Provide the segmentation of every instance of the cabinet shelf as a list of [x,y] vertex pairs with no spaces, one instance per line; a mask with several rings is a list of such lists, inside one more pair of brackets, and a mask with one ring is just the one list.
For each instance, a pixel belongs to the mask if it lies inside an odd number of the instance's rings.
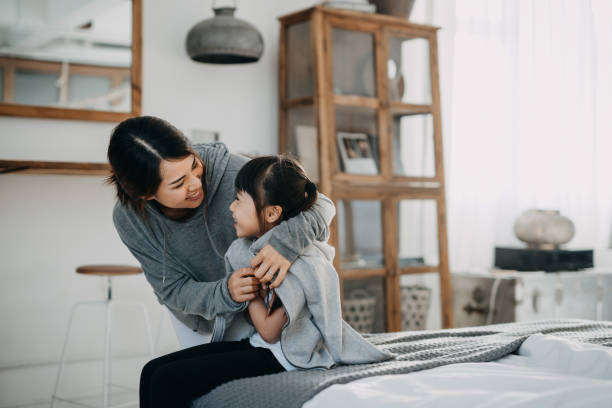
[[110,167],[108,163],[65,162],[47,161],[18,161],[0,160],[0,174],[44,174],[67,175],[83,175],[106,176],[110,175]]
[[408,104],[400,102],[390,102],[391,113],[395,115],[399,114],[412,115],[420,114],[433,113],[435,108],[431,105]]
[[312,97],[302,97],[298,98],[294,98],[290,99],[283,103],[283,108],[288,109],[288,108],[304,106],[310,106],[314,104],[314,98]]
[[361,107],[366,108],[377,109],[379,105],[379,102],[377,98],[372,98],[354,95],[340,95],[336,94],[334,97],[334,103],[337,105],[344,106]]

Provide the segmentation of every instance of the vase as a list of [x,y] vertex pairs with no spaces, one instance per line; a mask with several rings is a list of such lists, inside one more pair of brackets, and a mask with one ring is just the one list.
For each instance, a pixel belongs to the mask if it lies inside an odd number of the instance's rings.
[[373,3],[376,7],[376,13],[391,15],[397,17],[404,18],[408,19],[415,2],[415,0],[369,0],[372,5]]
[[564,244],[570,241],[574,235],[575,230],[573,222],[568,218],[561,215],[559,211],[554,210],[531,209],[522,213],[515,222],[514,227],[515,234],[519,240],[527,243],[529,248],[540,249],[558,249],[560,245]]

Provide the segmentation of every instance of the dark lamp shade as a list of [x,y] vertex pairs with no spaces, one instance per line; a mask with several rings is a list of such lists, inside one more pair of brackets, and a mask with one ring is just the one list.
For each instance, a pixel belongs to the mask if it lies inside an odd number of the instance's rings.
[[191,28],[186,39],[186,50],[191,59],[203,63],[226,64],[257,62],[263,53],[263,38],[257,29],[251,24],[243,20],[238,19],[233,16],[235,8],[225,7],[214,9],[215,16],[200,22]]

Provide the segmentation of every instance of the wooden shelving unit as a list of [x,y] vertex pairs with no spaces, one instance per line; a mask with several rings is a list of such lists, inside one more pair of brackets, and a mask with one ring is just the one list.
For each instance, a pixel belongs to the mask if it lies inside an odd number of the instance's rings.
[[439,279],[435,292],[440,294],[441,319],[443,327],[452,327],[452,307],[447,245],[439,83],[437,59],[437,28],[412,23],[400,18],[316,6],[280,18],[279,71],[279,150],[297,156],[322,192],[334,200],[339,212],[332,226],[330,242],[336,249],[335,266],[341,278],[345,300],[356,289],[365,290],[377,300],[374,331],[399,331],[409,317],[403,304],[405,281],[415,274],[435,274]]
[[86,163],[70,162],[38,161],[20,161],[0,160],[0,174],[18,173],[21,174],[44,174],[67,175],[85,175],[108,176],[110,173],[110,165],[107,163]]

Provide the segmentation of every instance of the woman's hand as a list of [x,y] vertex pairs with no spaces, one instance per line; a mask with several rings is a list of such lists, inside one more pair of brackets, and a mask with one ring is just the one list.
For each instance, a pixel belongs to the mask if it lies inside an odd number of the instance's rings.
[[258,279],[253,276],[253,268],[242,268],[233,272],[228,281],[228,289],[233,300],[240,303],[252,300],[257,296],[260,287]]
[[278,274],[274,281],[270,283],[270,288],[276,288],[282,283],[291,264],[289,261],[278,252],[269,244],[266,244],[260,251],[251,261],[251,265],[253,268],[257,268],[254,273],[255,277],[262,283],[266,283],[271,281],[278,271]]

